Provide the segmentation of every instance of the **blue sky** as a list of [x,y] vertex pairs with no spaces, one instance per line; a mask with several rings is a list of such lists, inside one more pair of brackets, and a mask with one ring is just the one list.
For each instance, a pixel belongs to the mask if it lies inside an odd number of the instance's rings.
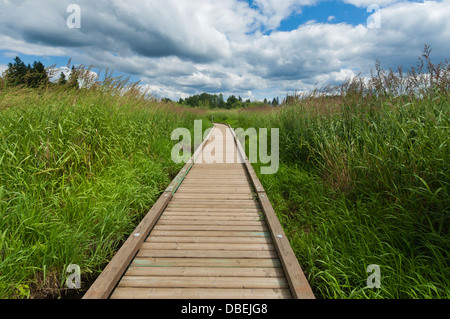
[[340,23],[344,22],[355,26],[366,22],[367,17],[371,14],[366,12],[366,8],[357,7],[353,5],[335,1],[325,1],[309,6],[305,6],[300,14],[294,14],[282,21],[278,30],[283,31],[291,31],[303,24],[313,20],[320,23]]
[[[257,99],[280,97],[330,84],[337,84],[357,74],[368,75],[378,59],[385,68],[414,66],[426,43],[431,46],[435,62],[447,58],[450,51],[450,0],[434,1],[372,0],[220,0],[153,0],[149,1],[135,0],[99,0],[94,2],[86,0],[0,0],[0,72],[18,54],[27,64],[39,59],[47,66],[65,67],[70,57],[75,65],[95,65],[94,71],[112,69],[118,74],[130,75],[133,81],[140,80],[143,86],[159,97],[168,97],[174,99],[204,92],[240,95],[244,98]],[[68,13],[66,8],[75,1],[80,9],[81,27],[72,29],[67,26]],[[366,8],[371,4],[377,4],[380,9],[380,28],[371,28],[366,22],[371,14]]]

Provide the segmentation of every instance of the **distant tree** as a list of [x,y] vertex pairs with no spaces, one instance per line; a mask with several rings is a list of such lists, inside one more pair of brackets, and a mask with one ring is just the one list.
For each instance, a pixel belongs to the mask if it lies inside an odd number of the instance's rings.
[[226,106],[226,102],[225,104],[224,98],[222,93],[219,94],[219,98],[218,107],[221,108],[225,108]]
[[275,98],[274,98],[272,102],[273,107],[274,106],[278,106],[279,104],[279,99]]
[[209,108],[211,105],[212,107],[213,98],[210,94],[206,93],[202,93],[199,97],[199,102],[198,106],[206,108]]
[[25,77],[28,71],[28,69],[24,62],[17,56],[14,60],[14,63],[9,63],[5,74],[5,78],[8,84],[15,86],[23,84],[25,84]]
[[179,104],[183,104],[184,101],[183,98],[180,98],[178,102]]
[[268,104],[268,101],[266,97],[264,100],[264,104]]
[[184,100],[180,98],[178,103],[188,105],[192,107],[198,107],[214,109],[214,108],[225,109],[229,109],[243,107],[247,107],[251,104],[251,100],[247,99],[244,103],[242,97],[237,97],[234,95],[229,96],[226,102],[225,102],[223,94],[221,92],[219,95],[203,93],[199,95],[190,96]]
[[49,83],[49,80],[47,72],[44,65],[39,61],[34,61],[33,66],[28,65],[27,69],[27,73],[25,77],[25,84],[30,87],[35,88]]
[[79,87],[78,79],[79,77],[78,71],[73,65],[72,67],[68,82],[67,81],[67,86],[70,88],[74,88],[78,89]]
[[227,101],[226,108],[229,109],[235,108],[237,103],[239,102],[238,98],[237,98],[233,95],[229,96],[229,97]]
[[284,101],[283,100],[283,104],[291,104],[295,103],[298,99],[298,96],[287,95]]
[[58,80],[58,84],[61,85],[65,85],[67,82],[65,74],[62,72],[61,71],[60,76]]
[[8,84],[13,86],[22,85],[26,85],[35,88],[45,84],[49,83],[48,75],[44,65],[39,61],[34,61],[33,66],[29,64],[27,65],[18,57],[14,58],[14,63],[9,63],[8,68],[5,74],[6,79]]

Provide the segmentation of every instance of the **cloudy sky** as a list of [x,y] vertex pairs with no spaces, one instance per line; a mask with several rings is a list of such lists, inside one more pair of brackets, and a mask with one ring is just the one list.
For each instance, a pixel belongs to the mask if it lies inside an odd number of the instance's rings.
[[[384,68],[415,65],[426,43],[431,46],[433,60],[438,62],[450,57],[450,0],[434,1],[372,0],[103,0],[0,0],[0,72],[18,54],[27,64],[39,59],[46,65],[65,66],[71,57],[74,65],[94,65],[101,70],[108,68],[119,74],[130,74],[133,80],[139,80],[160,98],[167,97],[174,99],[204,92],[211,93],[235,94],[252,100],[285,96],[329,84],[337,84],[356,74],[368,75],[378,58]],[[67,10],[70,4],[77,4],[80,10],[79,29],[76,24],[76,11]]]

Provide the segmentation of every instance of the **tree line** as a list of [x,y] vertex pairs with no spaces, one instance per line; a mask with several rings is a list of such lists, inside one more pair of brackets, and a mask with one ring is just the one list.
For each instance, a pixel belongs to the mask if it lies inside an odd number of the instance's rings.
[[[178,104],[194,107],[208,108],[215,109],[215,108],[222,109],[230,109],[243,108],[250,107],[258,105],[266,105],[279,106],[280,104],[279,98],[275,98],[271,101],[266,100],[265,98],[264,102],[253,102],[249,99],[244,100],[239,96],[237,97],[234,95],[229,96],[225,102],[223,94],[221,93],[217,95],[215,94],[201,93],[203,94],[195,95],[191,96],[185,99],[181,98],[179,99]],[[168,102],[172,102],[170,99],[166,98],[162,101]]]
[[67,79],[64,73],[61,72],[57,82],[53,84],[50,80],[51,74],[41,61],[34,61],[32,65],[27,65],[17,56],[12,63],[8,63],[8,67],[3,76],[7,86],[23,86],[32,88],[45,87],[43,86],[56,85],[65,86],[69,88],[78,88],[78,73],[76,68],[73,65],[71,71],[69,78]]

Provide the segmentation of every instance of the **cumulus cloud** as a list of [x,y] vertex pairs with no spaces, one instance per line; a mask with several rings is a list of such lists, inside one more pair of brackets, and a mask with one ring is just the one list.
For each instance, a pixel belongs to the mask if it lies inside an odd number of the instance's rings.
[[71,57],[79,63],[110,69],[135,75],[156,94],[173,98],[204,92],[212,93],[237,94],[244,96],[267,97],[311,89],[317,84],[338,83],[359,73],[368,73],[378,59],[387,67],[395,67],[400,64],[413,65],[426,43],[432,46],[434,58],[441,60],[448,57],[450,32],[450,1],[429,1],[422,3],[388,0],[342,0],[360,8],[375,3],[380,5],[381,29],[369,29],[365,24],[335,23],[332,15],[326,23],[308,22],[291,31],[278,31],[279,23],[290,16],[301,13],[304,6],[317,4],[320,0],[254,0],[251,5],[247,1],[229,0],[178,0],[152,1],[130,0],[125,2],[118,0],[76,1],[81,9],[81,29],[67,28],[67,6],[73,1],[65,0],[0,0],[0,50],[30,55]]
[[276,29],[280,24],[282,20],[293,14],[297,14],[301,13],[302,7],[315,4],[319,2],[318,0],[257,0],[253,1],[255,5],[261,12],[264,17],[264,24],[267,29]]

